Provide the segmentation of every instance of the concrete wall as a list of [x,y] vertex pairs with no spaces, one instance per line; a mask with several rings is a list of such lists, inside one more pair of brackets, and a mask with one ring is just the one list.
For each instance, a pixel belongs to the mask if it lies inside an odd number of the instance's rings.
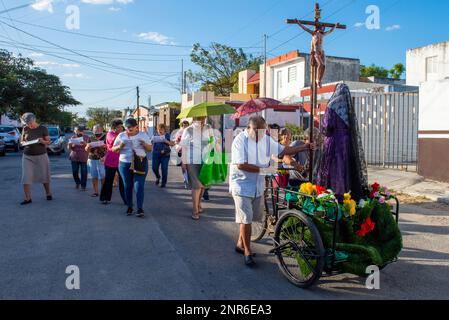
[[422,83],[420,87],[419,131],[419,143],[418,160],[419,168],[418,173],[427,178],[442,181],[449,182],[449,79],[445,80]]
[[[418,86],[422,83],[428,81],[433,81],[442,80],[449,77],[449,41],[409,50],[407,52],[406,62],[407,78],[407,84],[410,85]],[[437,57],[437,72],[434,74],[427,74],[426,59],[430,57]]]
[[181,107],[182,109],[190,107],[203,102],[216,102],[215,93],[213,92],[197,91],[190,94],[183,94],[182,97],[182,102]]
[[255,74],[256,74],[256,71],[247,69],[249,70],[246,70],[239,72],[239,80],[238,84],[239,88],[239,92],[237,93],[243,94],[247,94],[251,92],[248,92],[248,86],[247,84],[249,79]]

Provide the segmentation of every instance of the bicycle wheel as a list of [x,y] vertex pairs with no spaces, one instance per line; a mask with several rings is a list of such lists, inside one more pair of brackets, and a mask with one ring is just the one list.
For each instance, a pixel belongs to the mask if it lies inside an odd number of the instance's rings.
[[282,215],[276,226],[274,238],[274,243],[275,247],[273,251],[276,255],[279,268],[289,281],[295,285],[302,288],[306,288],[314,284],[320,277],[322,273],[324,265],[325,250],[318,230],[315,226],[311,219],[301,212],[296,210],[289,210]]
[[268,224],[268,216],[269,212],[268,209],[268,205],[266,196],[264,196],[264,210],[260,215],[253,217],[253,220],[251,225],[252,229],[251,234],[251,241],[254,242],[261,240],[264,236],[266,232]]

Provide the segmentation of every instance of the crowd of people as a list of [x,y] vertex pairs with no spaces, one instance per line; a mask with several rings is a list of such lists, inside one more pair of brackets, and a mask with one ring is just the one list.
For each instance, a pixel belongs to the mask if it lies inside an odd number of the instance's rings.
[[[331,102],[325,117],[324,130],[313,129],[313,144],[309,140],[310,132],[305,132],[303,141],[292,141],[292,131],[275,125],[268,126],[264,118],[256,115],[249,118],[247,128],[233,136],[229,176],[229,190],[235,205],[235,221],[239,226],[239,235],[235,247],[236,252],[243,255],[245,265],[251,267],[255,265],[250,243],[252,221],[264,212],[265,171],[274,163],[277,169],[277,176],[282,187],[297,187],[305,181],[321,181],[323,186],[337,190],[355,190],[354,197],[366,187],[366,170],[363,166],[363,154],[356,145],[358,134],[352,127],[356,125],[344,88],[337,88],[336,95]],[[169,162],[173,146],[179,159],[185,187],[191,189],[192,219],[199,220],[203,210],[202,199],[207,198],[207,186],[201,182],[200,173],[206,155],[213,150],[220,153],[224,144],[223,136],[206,123],[206,117],[196,117],[191,124],[184,120],[173,139],[163,124],[158,125],[156,134],[152,137],[140,131],[137,121],[131,117],[124,122],[116,120],[111,123],[111,129],[105,135],[101,126],[93,126],[93,137],[86,136],[81,127],[75,128],[75,135],[69,140],[70,158],[76,189],[86,191],[88,171],[92,177],[93,197],[99,197],[101,202],[106,205],[110,203],[115,179],[117,179],[121,198],[127,208],[126,215],[134,215],[134,194],[136,195],[137,217],[144,217],[144,188],[149,169],[147,153],[152,152],[152,169],[158,186],[165,188],[167,184]],[[37,123],[35,115],[28,113],[21,117],[24,127],[21,139],[24,146],[22,169],[22,183],[24,188],[25,198],[21,205],[31,204],[31,183],[42,183],[48,200],[53,199],[50,187],[50,167],[46,147],[50,142],[47,129]],[[351,165],[360,166],[359,175],[353,175],[349,169]],[[313,163],[309,163],[310,150],[314,152]],[[312,178],[308,176],[311,165],[314,169]],[[344,139],[336,138],[340,134]],[[338,122],[340,118],[347,121]],[[351,138],[355,142],[350,145]]]

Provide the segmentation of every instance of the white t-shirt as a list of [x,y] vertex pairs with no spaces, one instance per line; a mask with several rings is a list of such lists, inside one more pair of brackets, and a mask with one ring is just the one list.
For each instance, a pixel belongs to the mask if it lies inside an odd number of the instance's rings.
[[147,134],[143,132],[140,132],[136,135],[131,137],[125,132],[121,132],[117,137],[114,143],[114,146],[118,146],[123,142],[125,143],[125,147],[120,151],[120,156],[119,161],[126,163],[131,163],[133,158],[133,151],[135,151],[137,155],[142,156],[146,156],[147,152],[141,144],[140,141],[141,140],[145,141],[146,144],[151,144],[151,140]]
[[232,144],[232,156],[229,179],[230,192],[234,195],[245,197],[256,198],[263,195],[265,178],[263,172],[257,173],[253,173],[241,170],[238,169],[238,165],[247,163],[248,164],[254,165],[262,169],[269,167],[272,155],[277,156],[282,153],[284,147],[270,137],[265,135],[257,142],[249,137],[248,133],[246,130],[237,135]]

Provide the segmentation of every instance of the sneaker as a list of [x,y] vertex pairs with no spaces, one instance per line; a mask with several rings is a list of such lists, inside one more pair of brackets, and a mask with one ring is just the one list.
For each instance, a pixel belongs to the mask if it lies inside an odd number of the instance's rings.
[[166,188],[166,184],[163,184],[159,187],[162,188]]
[[128,217],[129,216],[133,215],[133,208],[129,207],[126,213]]
[[145,216],[144,211],[143,209],[138,209],[137,217],[142,218]]
[[157,187],[160,183],[160,179],[157,179],[155,183],[155,184]]

